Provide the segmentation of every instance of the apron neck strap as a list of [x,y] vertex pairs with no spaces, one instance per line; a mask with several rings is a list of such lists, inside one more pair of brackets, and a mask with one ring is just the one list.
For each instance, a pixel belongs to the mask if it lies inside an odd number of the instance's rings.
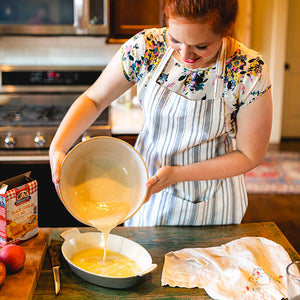
[[174,50],[173,48],[169,47],[168,46],[166,52],[163,56],[161,61],[156,68],[153,74],[153,80],[156,82],[159,76],[162,72],[166,64],[172,55]]
[[217,77],[215,82],[214,97],[216,99],[222,98],[224,86],[224,82],[226,66],[226,42],[225,38],[223,38],[221,43],[221,47],[219,52],[216,67],[216,71]]
[[216,66],[217,74],[220,78],[221,77],[225,75],[226,61],[226,41],[224,37],[221,42],[221,46],[219,52]]

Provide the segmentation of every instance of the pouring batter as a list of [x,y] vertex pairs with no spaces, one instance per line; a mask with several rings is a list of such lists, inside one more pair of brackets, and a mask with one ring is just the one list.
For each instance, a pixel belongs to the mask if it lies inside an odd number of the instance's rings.
[[74,182],[73,209],[76,210],[76,214],[82,219],[98,230],[102,232],[104,244],[102,257],[104,262],[106,260],[107,252],[107,242],[110,231],[114,228],[126,217],[130,210],[130,203],[131,191],[126,170],[115,166],[113,162],[108,159],[104,161],[96,157],[94,157],[81,167],[77,173]]

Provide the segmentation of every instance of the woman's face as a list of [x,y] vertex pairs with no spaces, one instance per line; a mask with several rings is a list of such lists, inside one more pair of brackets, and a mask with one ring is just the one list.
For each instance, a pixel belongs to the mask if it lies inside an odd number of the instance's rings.
[[180,18],[170,18],[168,23],[169,23],[167,34],[167,39],[169,46],[175,50],[175,57],[188,68],[194,69],[206,67],[212,65],[216,60],[218,51],[221,45],[222,36],[214,33],[208,24],[203,24],[199,19],[199,22],[189,22],[188,20]]

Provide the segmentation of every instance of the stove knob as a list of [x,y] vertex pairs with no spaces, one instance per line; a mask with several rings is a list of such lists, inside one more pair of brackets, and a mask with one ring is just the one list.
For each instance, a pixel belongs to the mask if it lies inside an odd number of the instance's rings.
[[90,136],[85,132],[82,136],[81,141],[83,142],[91,138],[91,136]]
[[35,138],[34,137],[34,142],[36,146],[37,147],[43,147],[46,143],[46,138],[38,132]]
[[8,134],[5,139],[4,141],[5,145],[6,148],[10,149],[14,148],[16,143],[16,139],[12,136],[10,135],[12,134]]

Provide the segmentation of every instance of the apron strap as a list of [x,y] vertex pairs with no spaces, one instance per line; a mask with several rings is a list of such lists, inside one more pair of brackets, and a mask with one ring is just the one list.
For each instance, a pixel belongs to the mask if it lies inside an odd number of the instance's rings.
[[217,64],[216,65],[216,69],[217,77],[215,82],[214,97],[216,99],[222,98],[223,90],[224,86],[224,82],[226,66],[226,41],[224,37],[222,40],[220,52],[218,56]]
[[159,76],[162,72],[166,64],[173,53],[174,49],[170,47],[168,47],[165,54],[163,56],[161,61],[157,67],[156,68],[153,74],[153,80],[156,82]]

